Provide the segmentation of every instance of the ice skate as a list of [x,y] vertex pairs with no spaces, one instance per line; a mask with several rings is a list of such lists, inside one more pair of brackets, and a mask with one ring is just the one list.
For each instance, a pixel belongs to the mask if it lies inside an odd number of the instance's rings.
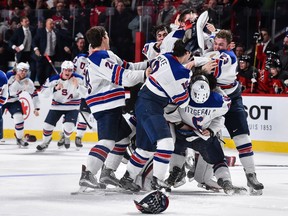
[[79,150],[81,150],[79,149],[83,147],[83,146],[81,137],[76,136],[75,141],[76,149]]
[[256,175],[256,173],[248,173],[246,174],[247,182],[247,186],[249,187],[249,191],[250,195],[262,195],[263,193],[263,191],[262,191],[264,188],[263,184],[258,181]]
[[63,132],[61,132],[60,135],[60,139],[57,144],[57,145],[59,149],[63,147],[65,142],[65,137]]
[[65,137],[64,140],[64,145],[66,149],[69,149],[70,147],[70,137]]
[[239,194],[239,195],[244,194],[246,194],[247,190],[243,187],[239,187],[233,186],[231,181],[227,180],[224,181],[221,177],[217,182],[219,186],[221,186],[226,194],[230,195],[234,195]]
[[120,186],[120,180],[116,178],[114,171],[111,169],[109,169],[104,166],[101,172],[100,178],[99,180],[101,183],[113,185],[117,187]]
[[79,181],[79,185],[84,188],[85,187],[96,189],[105,189],[106,187],[106,185],[101,183],[98,183],[96,178],[94,176],[90,171],[86,170],[86,166],[84,165],[82,165],[82,173]]
[[154,190],[159,190],[163,189],[167,190],[165,189],[169,190],[166,192],[169,192],[170,187],[165,182],[158,179],[157,177],[153,176],[152,180],[151,181],[151,188]]
[[[176,182],[177,184],[177,179],[178,181],[180,180],[181,182],[182,178],[182,169],[176,166],[174,166],[172,170],[171,172],[170,170],[170,174],[169,176],[165,181],[166,184],[170,187],[174,186],[175,187]],[[184,177],[185,179],[185,176]]]
[[19,148],[28,148],[28,144],[29,146],[28,142],[27,142],[22,139],[20,139],[16,138],[16,143]]
[[48,144],[47,143],[43,143],[39,145],[38,144],[36,148],[37,150],[38,151],[44,151],[48,148]]
[[120,180],[120,186],[126,190],[129,190],[133,192],[139,192],[141,188],[136,184],[135,184],[133,179],[130,176],[128,171],[126,171],[124,175]]
[[41,152],[42,150],[42,152],[46,150],[48,147],[52,139],[51,137],[50,140],[48,142],[44,142],[41,144],[36,146],[37,151]]
[[198,186],[200,188],[202,188],[206,190],[212,191],[217,193],[220,192],[220,188],[215,187],[207,184],[205,183],[198,183],[197,187]]

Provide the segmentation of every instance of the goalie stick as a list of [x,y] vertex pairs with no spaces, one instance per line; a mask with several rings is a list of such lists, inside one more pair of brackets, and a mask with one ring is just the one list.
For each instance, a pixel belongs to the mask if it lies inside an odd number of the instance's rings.
[[[45,57],[51,66],[54,72],[59,75],[59,73],[53,63],[49,56],[46,54]],[[88,126],[91,131],[93,128],[89,123],[88,121],[85,117],[83,113],[79,110],[79,112],[87,125]]]

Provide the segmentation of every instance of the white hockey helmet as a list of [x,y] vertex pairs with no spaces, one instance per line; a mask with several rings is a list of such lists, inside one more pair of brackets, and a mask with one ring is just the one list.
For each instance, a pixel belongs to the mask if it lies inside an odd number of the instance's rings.
[[205,103],[208,99],[210,95],[210,91],[209,82],[207,78],[203,75],[196,75],[196,76],[192,78],[191,87],[191,92],[190,90],[191,97],[193,101],[200,104]]
[[20,62],[18,65],[17,63],[16,70],[17,71],[27,70],[27,73],[29,71],[30,67],[28,63]]
[[65,60],[61,65],[61,72],[65,69],[69,69],[74,70],[74,65],[72,61],[69,61]]

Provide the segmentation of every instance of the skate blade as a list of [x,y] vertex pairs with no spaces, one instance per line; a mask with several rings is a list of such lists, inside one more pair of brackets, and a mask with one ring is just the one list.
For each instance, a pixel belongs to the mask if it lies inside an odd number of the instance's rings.
[[71,195],[95,195],[93,196],[102,195],[117,193],[130,194],[135,194],[131,191],[129,191],[119,187],[107,188],[101,188],[95,189],[87,187],[81,186],[79,190],[75,192],[71,192]]
[[252,196],[261,196],[263,194],[263,190],[262,189],[258,190],[253,189],[255,188],[249,187],[249,194]]

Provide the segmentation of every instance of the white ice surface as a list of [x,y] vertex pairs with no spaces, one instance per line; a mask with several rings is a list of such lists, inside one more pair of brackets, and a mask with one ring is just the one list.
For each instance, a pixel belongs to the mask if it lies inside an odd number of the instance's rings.
[[[109,193],[105,195],[70,195],[70,193],[77,190],[81,169],[81,164],[86,164],[87,155],[90,149],[93,145],[88,143],[79,151],[76,152],[72,142],[70,150],[57,149],[55,141],[51,143],[49,148],[45,152],[41,153],[36,152],[36,145],[40,143],[31,143],[29,149],[20,149],[15,145],[14,141],[7,141],[0,144],[0,216],[72,216],[137,215],[141,215],[134,205],[133,200],[139,198],[140,195]],[[162,215],[222,216],[288,216],[288,154],[265,153],[255,152],[255,162],[258,179],[264,184],[265,188],[262,196],[227,196],[223,192],[217,193],[210,192],[198,187],[195,181],[189,182],[183,186],[172,191],[170,198],[170,204],[168,208]],[[225,149],[226,155],[233,156],[237,156],[236,162],[236,166],[230,169],[234,185],[247,187],[243,168],[240,164],[236,151]],[[125,165],[121,164],[115,175],[120,178],[123,174],[125,170]]]

